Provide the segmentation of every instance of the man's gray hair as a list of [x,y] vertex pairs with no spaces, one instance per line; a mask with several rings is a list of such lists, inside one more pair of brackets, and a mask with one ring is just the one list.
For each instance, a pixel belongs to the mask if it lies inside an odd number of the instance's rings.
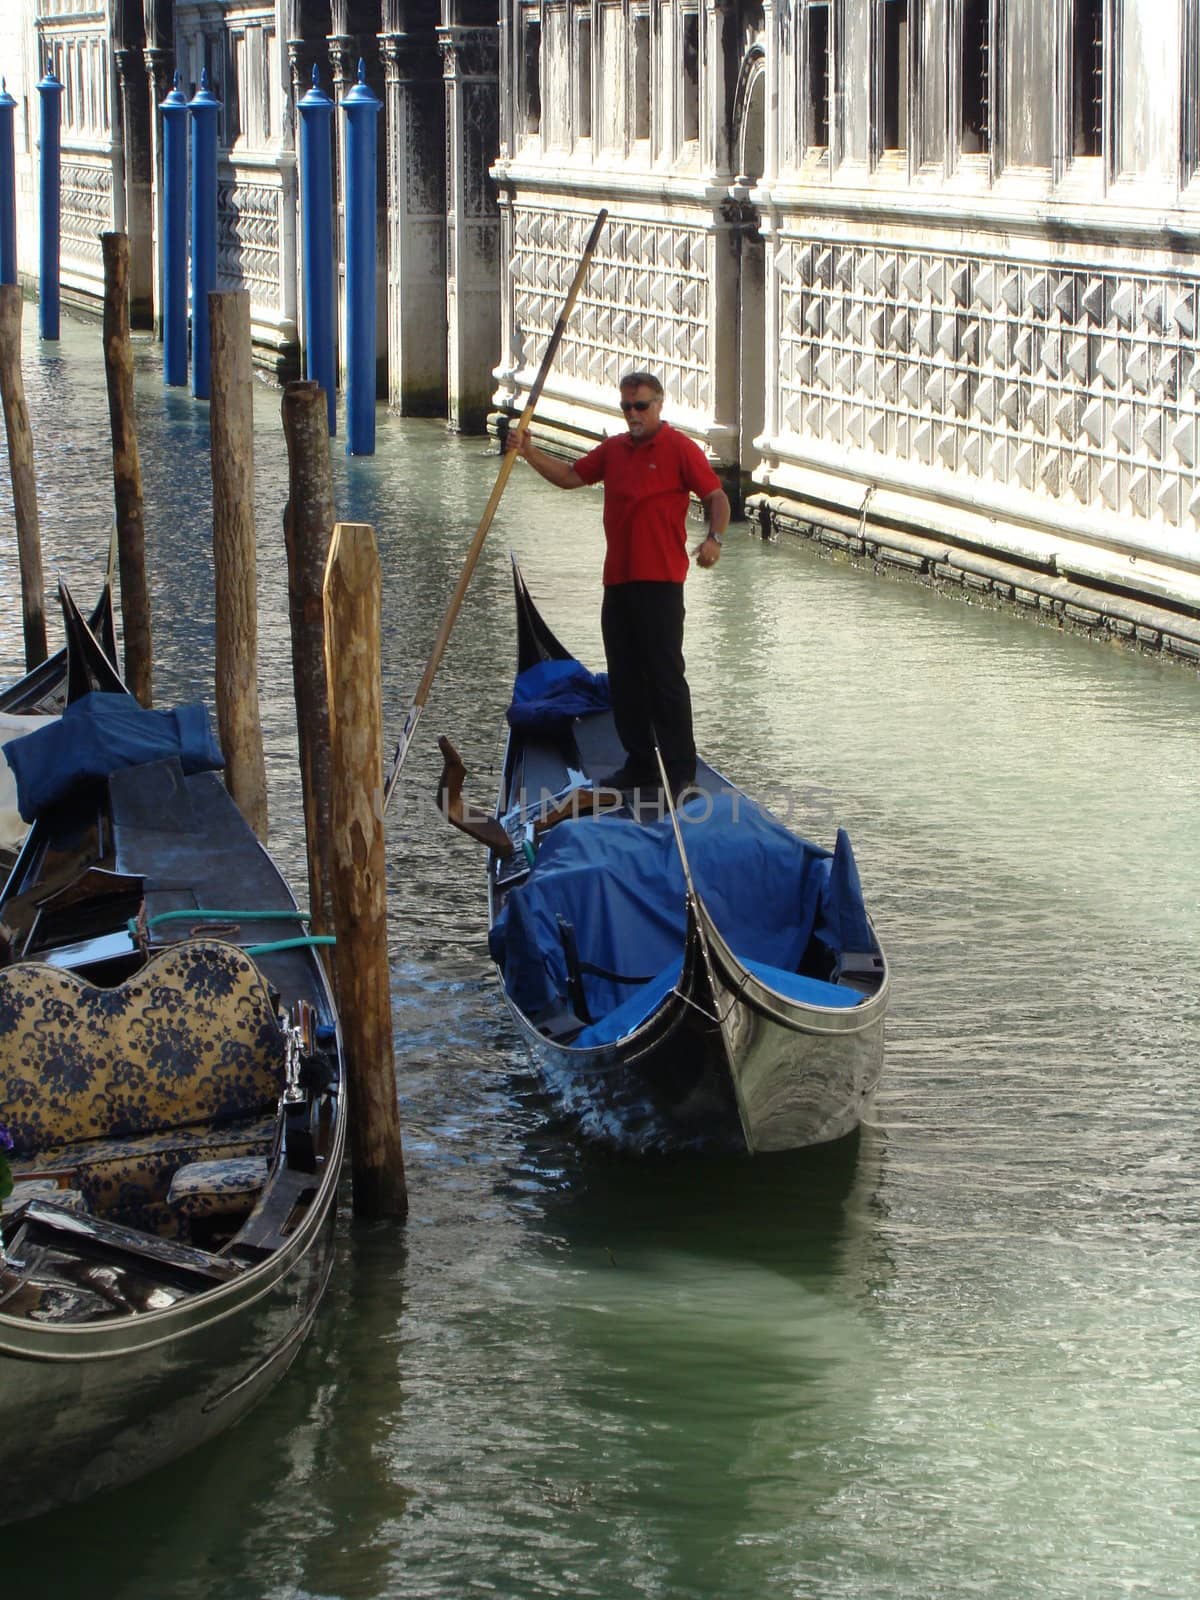
[[619,384],[619,388],[644,386],[649,388],[657,395],[661,397],[664,393],[663,386],[658,377],[651,373],[643,371],[632,371],[621,377]]

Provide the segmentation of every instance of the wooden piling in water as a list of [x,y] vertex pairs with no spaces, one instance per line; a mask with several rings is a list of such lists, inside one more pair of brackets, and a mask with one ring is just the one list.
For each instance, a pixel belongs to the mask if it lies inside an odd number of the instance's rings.
[[126,234],[106,231],[101,236],[105,283],[102,331],[111,433],[124,649],[124,675],[127,686],[145,708],[152,705],[152,667],[150,605],[146,571],[144,502],[136,426],[129,298],[130,247]]
[[44,587],[32,437],[25,398],[21,368],[21,335],[22,297],[19,285],[0,284],[0,395],[4,412],[17,532],[26,670],[31,670],[47,657]]
[[287,385],[280,405],[289,461],[289,497],[284,517],[289,580],[289,605],[300,767],[306,832],[310,905],[313,933],[332,933],[330,793],[330,739],[327,678],[324,663],[325,630],[323,592],[325,569],[334,520],[334,512],[326,395],[317,382],[299,381]]
[[381,658],[381,577],[373,529],[366,524],[335,524],[324,581],[325,647],[331,739],[332,898],[337,942],[335,949],[336,994],[341,1017],[353,1112],[350,1123],[354,1212],[361,1216],[406,1216],[407,1198],[395,1078],[386,926],[386,868],[383,819],[383,748]]
[[219,736],[225,760],[226,783],[233,798],[262,842],[267,840],[267,794],[257,683],[257,609],[254,507],[252,362],[249,294],[241,291],[209,293],[209,317],[211,364],[210,418],[213,494],[213,534],[216,623],[215,694]]

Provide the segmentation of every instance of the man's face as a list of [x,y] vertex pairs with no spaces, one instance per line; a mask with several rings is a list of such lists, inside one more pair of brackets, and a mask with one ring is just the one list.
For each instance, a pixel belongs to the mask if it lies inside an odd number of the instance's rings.
[[645,384],[623,386],[620,391],[620,405],[626,420],[628,430],[633,439],[638,440],[649,438],[659,428],[662,397]]

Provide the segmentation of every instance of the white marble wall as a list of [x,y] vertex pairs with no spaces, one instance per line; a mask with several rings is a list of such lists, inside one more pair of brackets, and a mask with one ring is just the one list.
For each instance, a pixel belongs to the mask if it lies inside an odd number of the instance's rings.
[[[611,424],[611,383],[634,363],[661,371],[675,410],[722,466],[749,465],[768,496],[857,518],[861,509],[1053,567],[1058,539],[1095,551],[1092,577],[1133,584],[1139,559],[1178,571],[1181,594],[1200,576],[1200,272],[1200,0],[1116,0],[1096,7],[1059,0],[766,0],[760,9],[701,0],[696,67],[681,60],[688,7],[599,0],[542,6],[508,0],[504,57],[511,105],[496,170],[504,197],[508,266],[498,404],[519,406],[555,317],[585,223],[602,202],[612,217],[543,408],[564,435],[594,436]],[[530,117],[528,28],[541,27],[540,118]],[[682,105],[695,93],[700,125],[684,140]],[[764,375],[761,398],[746,393],[751,357]],[[578,49],[578,19],[587,19],[591,52]],[[824,82],[829,98],[814,108],[814,85]],[[1090,15],[1100,31],[1076,39]],[[649,72],[639,65],[648,30]]]

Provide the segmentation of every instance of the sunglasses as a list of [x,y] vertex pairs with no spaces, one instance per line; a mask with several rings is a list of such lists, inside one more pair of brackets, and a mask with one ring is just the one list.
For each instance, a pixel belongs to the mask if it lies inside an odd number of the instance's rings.
[[620,409],[627,414],[632,411],[643,413],[649,409],[657,401],[653,400],[638,400],[632,401],[620,400]]

